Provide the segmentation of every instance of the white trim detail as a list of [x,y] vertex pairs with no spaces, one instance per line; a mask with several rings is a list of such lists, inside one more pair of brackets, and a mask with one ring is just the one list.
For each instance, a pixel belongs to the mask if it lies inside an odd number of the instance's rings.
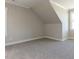
[[8,46],[21,43],[26,42],[33,40],[44,38],[48,38],[53,40],[64,41],[63,39],[58,39],[54,37],[48,36],[42,36],[40,37],[31,38],[27,39],[18,41],[9,43],[6,43],[5,46]]
[[60,41],[64,41],[65,40],[55,38],[55,37],[48,36],[44,36],[44,38],[47,38]]
[[33,40],[40,39],[44,37],[36,37],[34,38],[33,38],[22,40],[14,42],[9,43],[5,43],[5,46],[8,46],[21,43],[26,42]]

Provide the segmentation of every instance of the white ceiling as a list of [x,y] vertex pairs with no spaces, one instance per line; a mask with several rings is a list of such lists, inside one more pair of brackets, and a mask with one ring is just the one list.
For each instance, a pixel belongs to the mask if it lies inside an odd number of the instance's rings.
[[59,4],[65,8],[68,9],[70,9],[74,8],[74,0],[51,0]]
[[46,2],[44,2],[40,4],[37,6],[32,7],[32,10],[42,19],[45,24],[53,24],[51,23],[56,24],[60,24],[62,22],[58,19],[60,18],[58,17],[55,11],[52,7],[48,1]]
[[[28,8],[34,6],[39,4],[37,3],[40,3],[45,1],[47,0],[12,0],[14,1],[10,0],[4,0],[8,3],[9,3],[17,5]],[[65,8],[68,9],[74,8],[74,0],[51,0],[59,4]]]
[[5,2],[12,4],[18,5],[24,7],[28,8],[33,6],[41,2],[43,0],[5,0]]

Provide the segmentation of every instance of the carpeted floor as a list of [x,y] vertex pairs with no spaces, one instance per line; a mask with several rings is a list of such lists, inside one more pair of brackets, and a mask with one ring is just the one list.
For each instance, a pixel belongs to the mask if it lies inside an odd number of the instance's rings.
[[53,40],[49,39],[38,39],[40,40],[36,40],[23,43],[11,46],[7,46],[5,49],[6,54],[5,52],[6,55],[5,58],[8,59],[74,59],[74,41],[72,40],[67,40],[63,42]]

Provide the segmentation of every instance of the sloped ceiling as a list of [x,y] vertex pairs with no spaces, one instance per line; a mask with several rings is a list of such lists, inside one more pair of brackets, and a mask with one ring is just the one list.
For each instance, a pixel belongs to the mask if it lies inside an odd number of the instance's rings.
[[43,2],[39,4],[36,6],[32,7],[32,9],[37,15],[41,17],[44,22],[44,23],[48,24],[55,23],[61,23],[61,22],[58,17],[54,10],[49,1],[44,1],[46,2]]
[[70,9],[74,8],[74,0],[51,0],[59,4],[65,8],[68,9]]
[[[13,4],[23,7],[28,8],[32,8],[32,9],[44,22],[45,23],[61,23],[61,22],[58,17],[50,3],[50,0],[10,0],[5,0],[7,4],[8,3]],[[67,9],[73,8],[73,0],[51,0],[52,1],[56,2],[58,4],[63,7]]]
[[36,5],[42,1],[43,0],[5,0],[6,3],[14,4],[22,7],[29,8],[35,5]]
[[[5,2],[7,2],[7,3],[15,4],[23,7],[29,8],[36,5],[38,5],[39,3],[47,1],[47,0],[5,0]],[[65,8],[67,9],[74,8],[74,0],[51,0],[59,4]],[[49,0],[48,0],[49,1]]]

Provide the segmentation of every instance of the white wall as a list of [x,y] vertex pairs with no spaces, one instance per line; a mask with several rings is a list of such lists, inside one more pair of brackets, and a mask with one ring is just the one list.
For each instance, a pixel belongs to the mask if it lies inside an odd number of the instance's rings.
[[34,14],[31,9],[19,7],[14,5],[6,4],[7,10],[8,8],[7,13],[7,34],[5,42],[8,43],[19,41],[24,40],[28,40],[26,39],[32,38],[39,37],[43,35],[43,24],[39,18],[40,17],[36,17],[38,16]]
[[54,9],[51,5],[49,1],[50,0],[47,0],[37,5],[32,7],[32,9],[35,13],[36,11],[36,14],[40,16],[42,19],[44,23],[45,26],[44,29],[45,27],[44,36],[49,37],[51,37],[53,39],[54,38],[58,40],[62,40],[62,25],[61,21],[56,13]]
[[62,39],[64,40],[68,38],[68,30],[69,32],[68,27],[68,10],[62,8],[55,4],[51,2],[52,9],[53,7],[60,20],[62,24]]
[[[65,38],[68,30],[67,26],[68,28],[68,26],[67,22],[68,24],[67,20],[68,21],[67,17],[68,19],[67,12],[65,11],[61,8],[56,6],[56,11],[55,9],[56,13],[53,11],[55,15],[57,13],[56,17],[60,17],[55,19],[52,18],[51,17],[53,16],[53,15],[50,17],[47,17],[49,19],[45,20],[44,21],[44,22],[42,21],[43,19],[42,17],[40,21],[40,17],[36,16],[39,14],[37,13],[33,13],[35,12],[33,8],[32,10],[28,8],[19,7],[14,5],[6,4],[7,10],[8,8],[7,13],[7,30],[6,43],[19,41],[23,40],[27,40],[28,39],[37,37],[46,36],[53,37],[57,39],[61,39],[62,40],[64,36]],[[49,22],[48,21],[49,21],[50,18],[51,18],[52,22]],[[53,20],[58,20],[57,22],[53,22],[55,21]],[[50,8],[53,10],[53,7]],[[48,15],[48,14],[49,13],[45,14]],[[43,23],[45,22],[49,23]],[[51,10],[46,10],[49,11]],[[41,10],[40,12],[42,12]]]
[[47,36],[55,38],[59,40],[62,39],[62,24],[45,24],[45,36]]

